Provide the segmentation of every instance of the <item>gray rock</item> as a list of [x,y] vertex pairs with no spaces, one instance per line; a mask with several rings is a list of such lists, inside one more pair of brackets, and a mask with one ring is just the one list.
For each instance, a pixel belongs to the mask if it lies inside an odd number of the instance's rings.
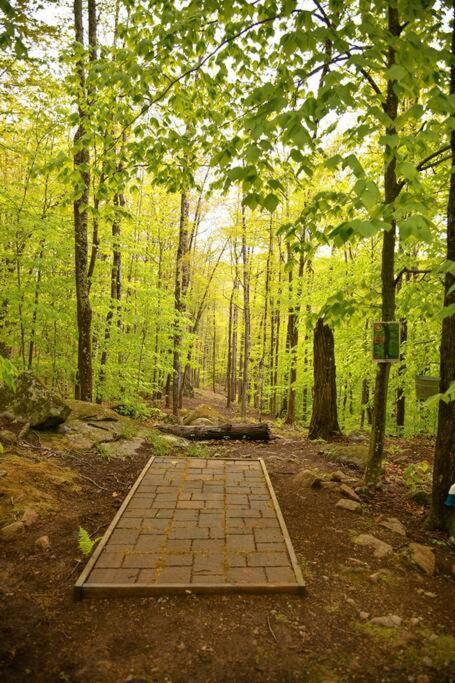
[[0,528],[0,539],[7,541],[13,540],[15,538],[19,535],[23,533],[25,529],[25,524],[21,521],[17,521]]
[[25,423],[29,423],[31,427],[38,429],[46,429],[55,427],[66,420],[70,413],[70,408],[57,396],[49,391],[32,373],[27,371],[22,373],[17,377],[15,389],[11,389],[4,384],[0,388],[0,413],[12,414]]
[[372,548],[374,556],[380,559],[394,552],[392,546],[369,534],[361,534],[354,538],[353,542],[357,545]]
[[350,477],[340,470],[337,470],[330,475],[330,479],[335,482],[345,482],[350,480]]
[[350,499],[359,503],[362,502],[360,498],[357,494],[351,487],[344,483],[343,482],[340,486],[340,492],[346,497]]
[[398,518],[390,517],[379,518],[379,525],[392,531],[393,532],[402,536],[406,536],[407,534],[406,529]]
[[402,625],[402,618],[396,615],[387,615],[380,617],[375,617],[369,620],[371,624],[378,625],[389,628],[396,628]]
[[436,564],[436,560],[434,552],[430,547],[416,543],[410,543],[408,547],[408,556],[411,564],[430,576],[434,575]]
[[336,503],[336,507],[339,508],[347,510],[353,512],[361,512],[362,507],[360,503],[349,499],[342,498]]

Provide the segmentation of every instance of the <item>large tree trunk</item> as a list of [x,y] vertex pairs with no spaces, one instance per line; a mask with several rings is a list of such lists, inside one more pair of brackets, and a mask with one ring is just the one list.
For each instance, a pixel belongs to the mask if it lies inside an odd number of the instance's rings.
[[[75,268],[78,336],[78,366],[76,395],[82,400],[91,402],[93,387],[91,337],[92,312],[89,295],[88,262],[88,214],[90,175],[89,165],[90,161],[89,149],[84,139],[86,132],[86,107],[87,97],[85,81],[85,69],[83,58],[79,57],[77,61],[78,93],[78,108],[79,122],[74,138],[74,167],[77,179],[77,195],[73,203],[75,246]],[[80,45],[84,44],[82,0],[74,0],[74,19],[75,39]],[[90,26],[89,35],[93,39],[94,26]],[[92,8],[95,0],[91,0]]]
[[[446,507],[444,503],[450,486],[455,483],[455,398],[451,401],[439,401],[437,435],[436,439],[433,476],[432,504],[428,522],[431,527],[445,529],[451,534],[455,534],[455,508]],[[455,314],[445,316],[442,325],[440,355],[440,392],[444,394],[455,380]],[[447,262],[455,263],[455,130],[452,130],[450,136],[452,171],[450,178],[450,185],[447,212]],[[455,306],[455,273],[447,271],[445,276],[444,297],[444,307]],[[450,83],[450,94],[455,95],[455,65],[452,61]],[[452,60],[455,54],[455,6],[454,4],[452,39]]]
[[[386,420],[388,387],[390,371],[390,362],[378,363],[375,386],[373,416],[368,459],[365,472],[365,483],[375,483],[381,477],[384,448],[384,443]],[[392,219],[390,227],[383,235],[381,275],[382,287],[382,321],[393,321],[395,314],[395,282],[394,277],[396,222]],[[384,203],[391,206],[400,193],[400,187],[397,181],[396,168],[396,151],[386,144],[385,152],[384,193]],[[393,137],[396,133],[395,122],[398,112],[398,98],[394,90],[395,81],[388,79],[387,84],[387,93],[384,111],[393,123],[386,127],[386,134]],[[388,28],[392,36],[398,37],[401,30],[397,8],[388,4]],[[388,49],[387,68],[391,68],[396,62],[395,48],[391,45]]]
[[312,414],[309,430],[309,439],[315,439],[319,438],[326,439],[340,433],[337,414],[336,375],[334,340],[332,329],[322,319],[318,319],[314,331],[314,391]]
[[267,423],[262,422],[257,424],[226,424],[218,426],[200,425],[157,425],[156,427],[159,431],[172,434],[192,440],[245,440],[268,441],[270,438],[270,431]]

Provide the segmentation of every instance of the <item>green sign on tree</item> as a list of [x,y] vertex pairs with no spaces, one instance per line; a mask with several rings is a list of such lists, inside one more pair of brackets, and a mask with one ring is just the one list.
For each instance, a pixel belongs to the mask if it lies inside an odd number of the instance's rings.
[[376,362],[395,362],[400,360],[400,323],[395,321],[373,322],[373,349],[372,347],[373,359]]

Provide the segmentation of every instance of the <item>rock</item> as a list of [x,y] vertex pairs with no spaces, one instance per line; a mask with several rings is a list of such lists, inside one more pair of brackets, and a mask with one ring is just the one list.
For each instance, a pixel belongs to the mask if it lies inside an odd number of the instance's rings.
[[371,624],[373,624],[389,628],[396,628],[402,625],[402,618],[396,615],[387,615],[380,617],[375,617],[369,620]]
[[309,488],[320,488],[322,483],[322,478],[317,475],[314,471],[305,469],[297,473],[293,478],[292,482],[296,487]]
[[147,443],[142,437],[134,437],[129,439],[123,439],[110,441],[99,445],[98,448],[102,450],[102,454],[108,459],[115,458],[120,458],[122,459],[134,456]]
[[0,442],[6,446],[16,445],[17,441],[17,435],[13,432],[7,429],[4,429],[0,431]]
[[364,621],[368,619],[370,615],[369,614],[369,613],[364,611],[360,611],[359,614],[359,618]]
[[21,521],[25,526],[29,528],[30,527],[37,522],[38,518],[38,513],[34,510],[30,508],[26,508],[21,519]]
[[408,498],[417,504],[422,506],[429,507],[431,500],[431,494],[424,490],[418,489],[413,491],[408,494]]
[[411,563],[426,574],[431,576],[435,573],[436,560],[434,552],[430,547],[416,543],[410,543],[408,547],[408,556]]
[[340,492],[346,496],[348,498],[352,500],[360,503],[361,501],[360,497],[357,494],[351,487],[344,483],[342,483],[340,487]]
[[379,525],[392,531],[393,532],[405,537],[407,534],[406,529],[402,523],[397,518],[391,517],[379,517]]
[[200,425],[213,426],[215,423],[212,419],[204,417],[200,417],[192,421],[191,425]]
[[349,499],[342,498],[336,503],[336,507],[347,510],[353,512],[361,512],[362,507],[360,503]]
[[373,548],[374,552],[374,556],[380,559],[394,552],[392,546],[369,534],[362,534],[354,538],[353,542],[357,545]]
[[191,442],[187,439],[175,435],[160,433],[160,439],[165,441],[171,445],[175,446],[175,447],[184,449],[188,448]]
[[339,483],[335,481],[322,481],[320,485],[321,488],[324,488],[330,490],[339,490]]
[[17,377],[15,389],[10,388],[4,384],[0,387],[0,413],[12,414],[32,427],[38,429],[47,429],[55,427],[66,420],[70,413],[70,407],[56,395],[50,392],[32,373],[27,371],[22,373]]
[[0,539],[7,541],[12,540],[20,534],[24,532],[25,526],[22,521],[16,521],[5,526],[0,529]]
[[183,424],[188,425],[194,424],[195,420],[202,418],[210,419],[210,424],[216,424],[221,419],[221,415],[212,407],[206,404],[202,404],[194,409],[184,416],[183,420]]
[[338,444],[331,444],[320,451],[328,460],[348,465],[355,468],[363,471],[368,457],[368,446],[359,444],[342,445]]
[[392,573],[389,570],[385,569],[381,569],[369,576],[369,579],[374,583],[379,583],[381,580],[386,582],[388,580],[392,577]]
[[49,538],[47,535],[46,535],[39,537],[35,542],[35,546],[36,546],[43,551],[48,551],[50,547],[50,543]]
[[349,481],[350,477],[340,470],[337,470],[330,475],[330,479],[335,482],[342,482]]

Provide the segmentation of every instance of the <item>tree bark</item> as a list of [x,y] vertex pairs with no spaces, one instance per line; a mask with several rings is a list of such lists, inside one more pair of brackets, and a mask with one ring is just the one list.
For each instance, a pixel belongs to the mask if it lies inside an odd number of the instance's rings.
[[244,440],[267,441],[270,439],[270,430],[267,423],[263,422],[256,424],[226,424],[218,426],[202,425],[155,425],[159,431],[172,434],[192,440]]
[[[451,535],[455,534],[455,508],[446,507],[444,503],[450,487],[455,481],[455,399],[448,401],[439,401],[437,434],[436,438],[433,477],[432,501],[428,524],[433,528],[439,528],[447,530]],[[445,316],[442,323],[440,354],[440,392],[445,393],[455,380],[455,314]],[[447,261],[455,264],[455,130],[450,132],[451,158],[452,171],[450,177],[449,194],[447,212]],[[444,307],[455,306],[455,273],[447,271],[445,275],[444,292]],[[450,73],[450,94],[455,95],[455,65],[452,61]],[[452,43],[452,60],[455,55],[455,2],[453,6]]]
[[189,280],[189,266],[187,258],[189,246],[188,233],[188,214],[189,206],[186,192],[182,191],[181,196],[179,238],[176,260],[176,269],[174,295],[175,313],[173,343],[173,366],[172,389],[172,409],[175,416],[179,416],[179,395],[181,376],[182,315],[185,308],[185,303],[184,298]]
[[[384,452],[384,443],[386,420],[388,387],[390,371],[390,362],[378,363],[375,386],[373,416],[368,459],[365,472],[365,480],[368,484],[377,482],[382,473],[382,464]],[[392,218],[389,229],[383,232],[381,275],[382,289],[382,321],[393,321],[395,314],[395,279],[394,272],[395,254],[396,222]],[[399,194],[401,189],[397,181],[396,168],[396,151],[386,144],[385,154],[384,191],[384,205],[392,205]],[[383,109],[393,123],[386,127],[386,134],[392,136],[396,134],[395,121],[398,114],[398,98],[394,89],[395,81],[388,79],[387,84],[387,94]],[[401,30],[398,9],[389,3],[388,8],[388,30],[392,36],[398,37]],[[395,48],[391,45],[388,49],[387,68],[391,68],[396,62]]]
[[246,417],[248,399],[249,381],[249,367],[250,345],[250,292],[249,273],[248,250],[247,245],[246,224],[245,209],[242,205],[242,251],[243,273],[243,292],[244,314],[243,354],[242,381],[241,407],[240,414],[242,418]]
[[[87,144],[83,139],[86,133],[87,106],[87,97],[85,81],[85,69],[83,57],[79,57],[77,61],[78,93],[78,110],[79,122],[74,138],[74,151],[73,162],[78,180],[76,194],[73,204],[75,246],[75,268],[78,338],[78,362],[76,395],[83,401],[91,401],[93,389],[91,334],[92,313],[89,295],[88,262],[88,214],[90,175],[90,156]],[[74,0],[74,26],[76,43],[83,46],[84,40],[82,0]]]
[[309,430],[309,439],[315,439],[319,438],[326,439],[340,433],[337,414],[336,372],[333,330],[319,318],[314,329],[314,393],[312,415]]

